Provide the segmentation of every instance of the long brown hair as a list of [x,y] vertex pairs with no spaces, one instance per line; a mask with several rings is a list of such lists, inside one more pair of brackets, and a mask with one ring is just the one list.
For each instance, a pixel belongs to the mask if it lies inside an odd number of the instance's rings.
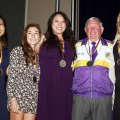
[[30,45],[28,44],[27,39],[27,33],[30,27],[36,27],[38,29],[40,36],[41,34],[41,30],[39,24],[33,23],[29,24],[28,24],[24,30],[22,40],[20,46],[21,46],[24,53],[25,60],[26,62],[27,67],[29,63],[30,63],[34,64],[35,60],[35,53],[32,49]]

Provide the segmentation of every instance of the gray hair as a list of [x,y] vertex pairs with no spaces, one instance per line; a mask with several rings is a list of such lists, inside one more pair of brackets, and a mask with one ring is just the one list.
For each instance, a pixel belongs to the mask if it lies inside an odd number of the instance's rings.
[[88,24],[89,21],[94,20],[98,21],[100,24],[100,25],[102,29],[103,25],[100,19],[96,17],[92,17],[90,18],[86,21],[85,28],[87,28]]

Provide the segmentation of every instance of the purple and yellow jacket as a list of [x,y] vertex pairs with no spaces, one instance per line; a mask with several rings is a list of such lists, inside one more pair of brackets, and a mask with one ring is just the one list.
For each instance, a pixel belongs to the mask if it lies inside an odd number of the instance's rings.
[[111,56],[112,52],[113,45],[111,41],[101,38],[100,42],[97,48],[98,55],[97,56],[95,60],[93,65],[91,66],[87,66],[87,62],[90,60],[90,56],[87,49],[87,43],[88,43],[86,38],[85,38],[76,43],[76,51],[77,57],[75,61],[73,62],[72,67],[74,69],[74,73],[72,89],[74,95],[78,95],[87,97],[92,98],[99,98],[108,96],[112,96],[113,90],[114,87],[112,82],[109,76],[109,71],[111,59],[110,54]]

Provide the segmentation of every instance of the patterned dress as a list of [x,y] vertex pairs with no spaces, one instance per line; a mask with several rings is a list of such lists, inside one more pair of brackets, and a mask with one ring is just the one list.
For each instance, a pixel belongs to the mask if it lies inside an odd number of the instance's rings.
[[37,63],[36,70],[37,78],[37,82],[34,82],[33,79],[34,73],[34,69],[32,64],[30,64],[27,66],[26,67],[25,57],[24,59],[22,48],[19,46],[18,46],[12,50],[10,56],[10,62],[9,71],[7,87],[8,101],[8,108],[10,111],[10,102],[11,98],[15,97],[19,106],[19,110],[26,113],[36,113],[37,106],[38,92],[38,82],[40,78],[40,70],[38,56],[37,57]]

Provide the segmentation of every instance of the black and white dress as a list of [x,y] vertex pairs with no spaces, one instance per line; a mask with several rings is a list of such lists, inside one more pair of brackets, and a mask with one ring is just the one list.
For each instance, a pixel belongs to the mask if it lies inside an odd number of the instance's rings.
[[37,82],[34,82],[33,80],[34,72],[34,68],[32,64],[29,64],[27,67],[26,64],[25,59],[23,54],[22,47],[18,46],[11,51],[10,58],[9,72],[7,86],[8,104],[8,110],[10,110],[10,102],[11,98],[15,97],[19,106],[19,110],[26,113],[36,113],[37,106],[38,92],[38,82],[40,78],[40,69],[39,62],[39,58],[37,55],[37,63],[36,68]]

